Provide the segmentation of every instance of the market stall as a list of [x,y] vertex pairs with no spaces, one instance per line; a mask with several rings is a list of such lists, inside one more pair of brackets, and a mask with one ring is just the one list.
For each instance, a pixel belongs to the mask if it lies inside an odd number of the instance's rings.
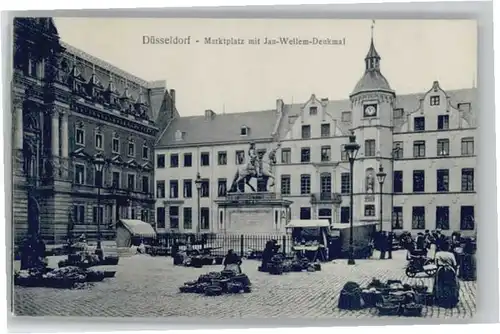
[[[353,249],[355,258],[369,258],[373,250],[371,246],[371,242],[377,227],[377,223],[373,222],[358,222],[353,224],[352,230],[353,232]],[[346,258],[348,254],[350,239],[350,230],[351,232],[350,224],[340,223],[331,224],[329,234],[330,242],[329,246],[330,250],[330,259],[341,258]]]
[[291,220],[286,227],[288,232],[292,234],[292,250],[297,253],[313,262],[317,260],[322,261],[328,261],[328,235],[330,226],[330,222],[325,219],[320,219],[318,220]]
[[137,246],[143,242],[147,245],[151,243],[156,237],[156,232],[150,224],[140,220],[126,219],[120,219],[116,226],[116,242],[118,248]]

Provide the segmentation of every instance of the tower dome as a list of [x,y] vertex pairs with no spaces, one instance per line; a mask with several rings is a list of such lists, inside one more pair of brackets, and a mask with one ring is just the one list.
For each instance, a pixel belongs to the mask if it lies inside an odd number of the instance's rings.
[[380,57],[374,45],[373,36],[372,32],[371,42],[369,50],[365,58],[365,71],[363,75],[356,85],[354,89],[351,94],[351,96],[355,95],[362,92],[373,91],[382,91],[393,92],[387,80],[380,71]]

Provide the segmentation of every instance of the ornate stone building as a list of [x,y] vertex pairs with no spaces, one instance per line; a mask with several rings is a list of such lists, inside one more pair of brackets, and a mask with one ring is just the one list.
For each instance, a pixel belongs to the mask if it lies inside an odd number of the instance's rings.
[[[475,88],[446,91],[437,82],[429,83],[429,91],[405,95],[397,95],[381,72],[381,59],[372,40],[364,60],[365,70],[348,99],[335,101],[313,95],[301,104],[288,104],[278,98],[275,106],[269,110],[236,114],[218,114],[207,110],[203,116],[175,117],[165,130],[155,147],[156,161],[155,167],[157,227],[166,231],[194,232],[199,221],[202,231],[225,232],[229,227],[216,203],[223,201],[233,176],[247,162],[249,142],[255,142],[258,149],[270,149],[277,142],[281,143],[275,168],[276,186],[271,190],[279,198],[291,201],[291,219],[328,219],[334,223],[348,223],[350,219],[349,205],[350,181],[349,163],[342,146],[349,142],[348,136],[353,130],[360,148],[354,165],[353,186],[354,199],[353,218],[355,222],[378,222],[382,217],[383,229],[419,231],[439,228],[448,233],[458,230],[474,234],[476,195],[474,171],[476,166],[475,143],[477,106]],[[198,172],[202,181],[199,213],[193,182]],[[381,165],[387,174],[381,195],[376,175]],[[276,225],[277,221],[268,221],[268,225]],[[380,208],[380,195],[383,200]]]
[[[159,126],[164,126],[175,113],[175,90],[166,91],[164,82],[147,82],[60,41],[57,30],[51,18],[16,18],[14,22],[14,41],[12,94],[13,128],[13,224],[16,241],[28,233],[40,233],[47,242],[59,242],[65,239],[70,228],[75,233],[86,232],[90,239],[94,238],[99,216],[102,223],[101,229],[104,237],[114,235],[114,225],[119,218],[132,218],[154,223],[153,172],[153,147]],[[103,157],[106,162],[102,175],[95,171],[94,162],[96,157]],[[97,185],[101,185],[99,208],[97,202]]]

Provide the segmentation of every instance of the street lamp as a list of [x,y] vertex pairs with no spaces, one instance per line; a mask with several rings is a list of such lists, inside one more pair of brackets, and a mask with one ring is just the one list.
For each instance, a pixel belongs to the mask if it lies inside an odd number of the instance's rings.
[[380,164],[379,168],[379,172],[376,175],[379,185],[379,192],[380,196],[379,201],[379,217],[380,231],[384,230],[383,229],[383,218],[382,220],[383,212],[383,205],[382,207],[383,201],[382,195],[383,193],[383,185],[387,174],[385,173],[382,165]]
[[349,248],[349,254],[348,265],[354,265],[355,263],[354,257],[353,240],[353,190],[354,192],[353,185],[354,161],[355,161],[360,145],[356,143],[356,137],[352,129],[349,139],[349,143],[344,146],[344,150],[347,154],[350,166],[350,225]]
[[201,191],[202,183],[201,177],[199,172],[198,171],[196,178],[195,183],[197,191],[197,216],[198,220],[197,225],[197,232],[200,233],[201,231],[201,216],[200,199],[200,195]]
[[97,181],[97,242],[96,253],[101,260],[103,255],[102,251],[101,240],[101,217],[100,212],[101,214],[100,207],[100,192],[102,185],[103,176],[103,172],[105,161],[101,154],[97,154],[93,161],[93,163],[95,168]]

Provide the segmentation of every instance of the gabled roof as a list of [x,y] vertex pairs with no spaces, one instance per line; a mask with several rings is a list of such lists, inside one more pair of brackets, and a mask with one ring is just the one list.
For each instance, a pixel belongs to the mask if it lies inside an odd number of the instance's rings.
[[[270,140],[278,117],[275,110],[215,115],[214,117],[197,116],[174,118],[156,145],[159,147],[169,146],[167,147],[190,145],[196,145],[206,143],[210,143],[237,142],[235,141],[247,142],[251,140]],[[251,129],[247,136],[241,136],[241,126],[246,126]],[[176,140],[175,134],[178,130],[184,133],[182,140]]]
[[116,155],[111,159],[112,163],[117,164],[123,164],[124,162],[124,161],[120,155]]
[[86,152],[85,153],[84,147],[79,147],[81,148],[78,148],[70,154],[73,157],[78,157],[86,159],[90,159],[92,156]]

